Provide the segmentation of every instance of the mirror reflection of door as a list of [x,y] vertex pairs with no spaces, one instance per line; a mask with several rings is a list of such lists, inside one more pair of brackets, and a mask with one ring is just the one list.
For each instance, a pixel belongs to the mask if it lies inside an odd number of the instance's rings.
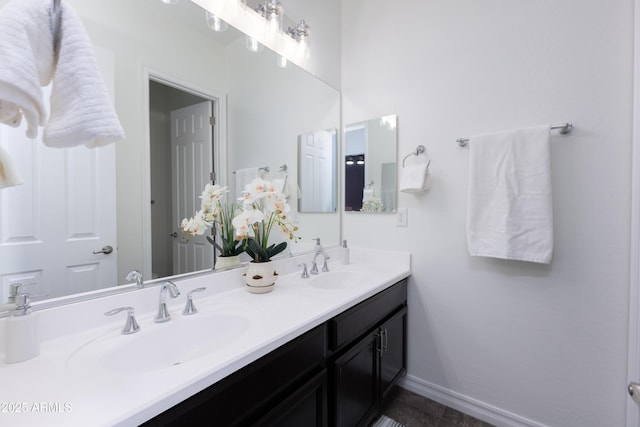
[[365,155],[367,147],[367,128],[363,125],[356,125],[345,128],[345,157],[344,162],[345,172],[345,211],[360,211],[362,207],[365,183]]
[[337,208],[336,193],[337,186],[336,169],[337,130],[324,130],[307,133],[299,136],[299,184],[302,197],[298,201],[299,212],[335,212]]
[[214,170],[213,147],[213,113],[217,100],[202,96],[150,79],[149,89],[151,176],[152,262],[152,278],[162,277],[213,268],[213,247],[204,236],[187,236],[182,233],[179,226],[182,218],[193,216],[200,207],[200,195],[207,182],[211,182]]

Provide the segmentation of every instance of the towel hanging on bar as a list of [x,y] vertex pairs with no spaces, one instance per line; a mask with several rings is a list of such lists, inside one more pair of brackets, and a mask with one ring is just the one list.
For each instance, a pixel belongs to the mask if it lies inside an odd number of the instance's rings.
[[[567,134],[571,132],[573,128],[573,124],[569,122],[561,124],[553,125],[550,126],[550,129],[555,130],[559,130],[560,135],[561,134]],[[459,146],[464,148],[465,147],[466,147],[469,141],[469,140],[468,136],[467,138],[458,138],[457,141]]]

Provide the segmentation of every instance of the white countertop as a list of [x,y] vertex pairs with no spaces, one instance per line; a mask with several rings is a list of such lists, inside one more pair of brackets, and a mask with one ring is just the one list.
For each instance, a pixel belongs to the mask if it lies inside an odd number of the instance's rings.
[[[153,320],[158,302],[158,286],[43,310],[37,312],[42,336],[40,355],[30,360],[15,364],[0,363],[0,426],[136,426],[202,390],[298,336],[404,278],[410,275],[410,254],[403,252],[390,252],[351,248],[351,265],[341,266],[334,255],[329,265],[331,272],[349,271],[366,276],[366,280],[354,286],[322,289],[309,285],[311,279],[301,279],[298,264],[304,261],[310,265],[310,255],[279,260],[276,270],[281,274],[273,291],[265,294],[251,294],[244,288],[241,275],[246,268],[214,273],[175,281],[182,296],[167,301],[172,318],[168,323],[156,324]],[[211,344],[211,350],[198,355],[183,363],[158,369],[142,360],[132,360],[131,369],[109,369],[109,363],[117,363],[117,357],[95,357],[111,343],[115,346],[145,338],[144,334],[156,334],[193,322],[210,317],[213,337],[218,330],[225,332],[224,315],[239,316],[246,320],[240,334],[220,338],[220,349]],[[124,305],[134,306],[141,331],[131,335],[119,334],[126,318],[124,313],[111,317],[104,316],[105,311]],[[181,314],[188,291],[203,286],[208,287],[205,292],[193,294],[198,313],[188,317]],[[167,341],[157,349],[159,355],[171,349],[172,343]],[[0,319],[0,330],[4,329],[4,319]]]

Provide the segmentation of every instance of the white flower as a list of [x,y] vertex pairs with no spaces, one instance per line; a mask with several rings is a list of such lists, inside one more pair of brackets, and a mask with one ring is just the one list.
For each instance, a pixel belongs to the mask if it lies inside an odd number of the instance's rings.
[[258,223],[264,220],[264,215],[262,211],[255,209],[249,208],[244,210],[239,214],[232,219],[232,224],[236,231],[236,236],[247,236],[249,235],[253,225]]
[[189,219],[186,218],[182,220],[181,226],[185,232],[189,233],[193,236],[198,235],[202,235],[209,228],[213,225],[212,223],[207,221],[202,211],[197,211],[195,216]]

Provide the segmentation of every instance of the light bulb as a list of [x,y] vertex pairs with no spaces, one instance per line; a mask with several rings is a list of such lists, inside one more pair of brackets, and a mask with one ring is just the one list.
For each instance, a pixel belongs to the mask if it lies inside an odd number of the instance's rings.
[[258,41],[251,37],[247,35],[245,39],[245,44],[247,49],[252,52],[261,52],[263,49],[263,47]]
[[206,21],[209,28],[217,32],[221,32],[227,30],[228,26],[226,22],[221,19],[217,16],[206,10]]

